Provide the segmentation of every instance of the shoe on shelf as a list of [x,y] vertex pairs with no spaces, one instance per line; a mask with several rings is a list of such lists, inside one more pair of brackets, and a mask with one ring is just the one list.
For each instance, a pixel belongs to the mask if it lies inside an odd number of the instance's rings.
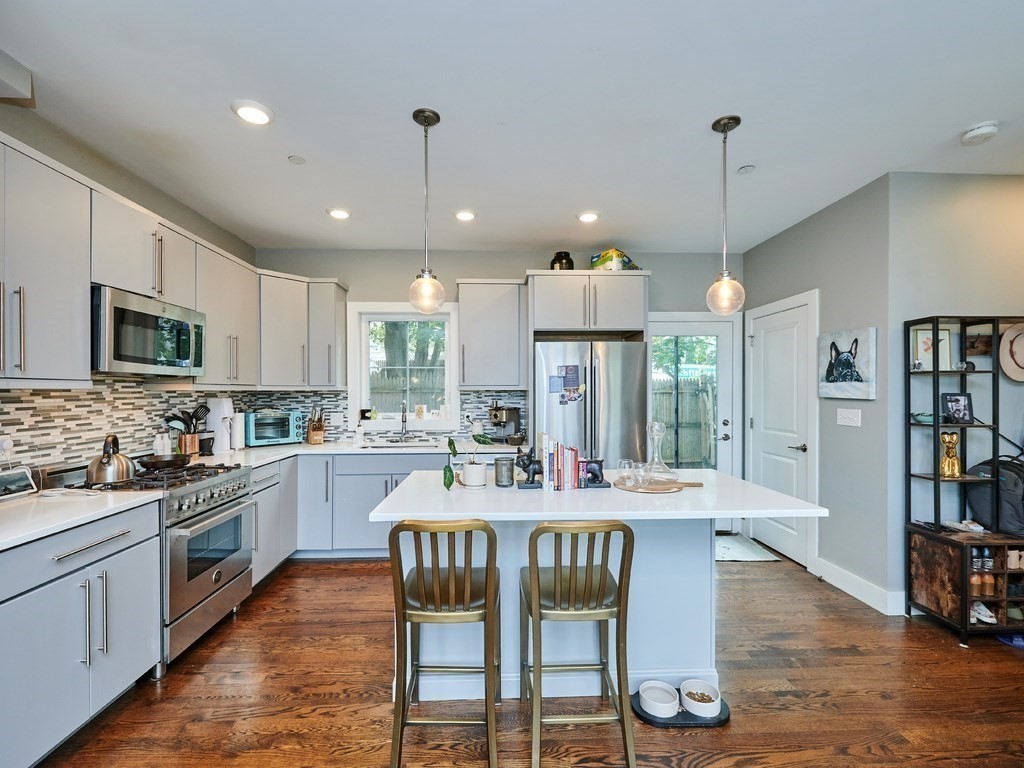
[[1007,606],[1006,613],[1007,618],[1017,621],[1024,621],[1024,611],[1020,605],[1011,605]]
[[979,601],[974,601],[970,607],[970,617],[971,623],[975,623],[980,620],[985,623],[994,624],[998,622],[995,616],[989,608]]

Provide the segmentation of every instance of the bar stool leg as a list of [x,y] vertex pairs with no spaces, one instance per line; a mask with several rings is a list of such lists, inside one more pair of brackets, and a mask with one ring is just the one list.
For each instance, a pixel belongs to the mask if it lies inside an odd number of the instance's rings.
[[619,615],[616,619],[616,655],[620,722],[628,768],[637,768],[633,737],[626,648],[626,623],[623,616]]
[[419,678],[418,671],[420,664],[420,637],[421,625],[417,622],[410,623],[410,643],[411,673],[414,677],[414,683],[410,698],[410,704],[415,705],[419,705]]
[[395,681],[395,695],[393,732],[391,750],[390,768],[399,768],[401,762],[403,734],[407,710],[406,695],[406,630],[405,623],[401,618],[401,610],[396,611],[396,633],[395,648],[396,658]]
[[[533,678],[531,706],[532,714],[532,730],[531,768],[540,768],[541,735],[542,697],[542,636],[541,627],[542,621],[533,621],[532,631],[533,643]],[[535,595],[531,599],[538,599]]]
[[496,700],[495,695],[497,687],[495,658],[496,654],[496,640],[495,633],[496,617],[488,615],[485,619],[484,625],[485,712],[487,735],[488,761],[489,768],[497,768],[496,719]]
[[500,597],[496,600],[495,615],[495,636],[493,645],[495,657],[494,660],[494,666],[496,670],[496,683],[494,700],[496,704],[500,704],[502,696],[501,685],[501,652],[500,648],[501,634],[501,607]]
[[528,666],[530,635],[529,637],[529,611],[524,594],[520,590],[519,635],[520,665],[520,700],[524,705],[528,700],[528,694],[527,677],[529,673]]
[[607,677],[610,677],[609,656],[609,623],[607,620],[597,621],[598,628],[600,661],[604,671],[609,675],[601,674],[601,696],[602,700],[608,700],[610,694]]

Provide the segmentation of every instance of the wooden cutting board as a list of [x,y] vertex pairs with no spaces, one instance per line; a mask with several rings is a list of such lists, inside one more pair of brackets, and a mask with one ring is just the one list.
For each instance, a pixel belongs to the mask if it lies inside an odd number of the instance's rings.
[[612,484],[618,489],[631,492],[644,493],[671,493],[680,491],[685,488],[692,487],[703,487],[703,483],[699,482],[669,481],[654,481],[643,487],[627,487],[618,479]]

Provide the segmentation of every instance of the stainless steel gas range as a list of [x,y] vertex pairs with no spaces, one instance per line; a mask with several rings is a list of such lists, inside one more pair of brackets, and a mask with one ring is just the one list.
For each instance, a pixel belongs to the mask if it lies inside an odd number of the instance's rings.
[[[167,665],[227,614],[233,611],[251,593],[252,581],[251,575],[254,502],[252,496],[249,467],[194,464],[183,468],[141,471],[129,482],[100,488],[104,490],[166,490],[162,506],[162,615],[163,627],[162,660],[152,675],[158,679],[163,676]],[[45,487],[82,487],[84,468],[67,473],[51,474],[44,480]]]

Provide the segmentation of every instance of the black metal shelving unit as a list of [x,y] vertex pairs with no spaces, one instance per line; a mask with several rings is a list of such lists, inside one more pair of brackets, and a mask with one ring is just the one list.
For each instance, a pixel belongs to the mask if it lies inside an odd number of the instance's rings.
[[[1019,317],[959,316],[929,316],[904,322],[905,516],[906,549],[905,570],[907,616],[915,608],[959,632],[961,645],[966,646],[971,634],[1024,632],[1024,622],[1007,618],[1006,607],[1019,603],[1024,606],[1024,598],[1008,597],[1007,584],[1024,578],[1024,569],[1007,569],[1007,550],[1024,548],[1024,539],[993,533],[967,533],[943,527],[943,521],[968,519],[967,488],[972,484],[991,483],[992,528],[999,531],[999,389],[1000,385],[999,354],[1000,329],[1024,320]],[[940,394],[951,392],[967,393],[988,394],[991,401],[982,415],[989,417],[971,424],[943,423]],[[959,433],[958,455],[964,472],[977,460],[993,459],[993,477],[984,478],[965,475],[959,478],[942,478],[938,471],[945,450],[939,436],[944,432]],[[989,571],[996,579],[995,596],[970,596],[971,547],[990,547],[995,563]],[[946,355],[935,340],[940,339],[940,331],[949,331],[949,364],[968,362],[967,338],[989,337],[991,349],[987,355],[973,357],[980,370],[960,370],[940,365]],[[931,369],[915,368],[914,331],[931,332]],[[987,454],[971,459],[968,437],[980,430],[990,432],[991,444]],[[996,624],[970,623],[970,603],[979,598],[996,616]],[[915,508],[915,486],[931,484],[931,510],[918,494]],[[932,423],[915,422],[910,414],[922,412],[930,399]],[[931,451],[921,447],[919,436],[931,432]],[[957,488],[955,510],[949,492],[950,487]],[[931,385],[924,390],[916,381],[923,381]]]

